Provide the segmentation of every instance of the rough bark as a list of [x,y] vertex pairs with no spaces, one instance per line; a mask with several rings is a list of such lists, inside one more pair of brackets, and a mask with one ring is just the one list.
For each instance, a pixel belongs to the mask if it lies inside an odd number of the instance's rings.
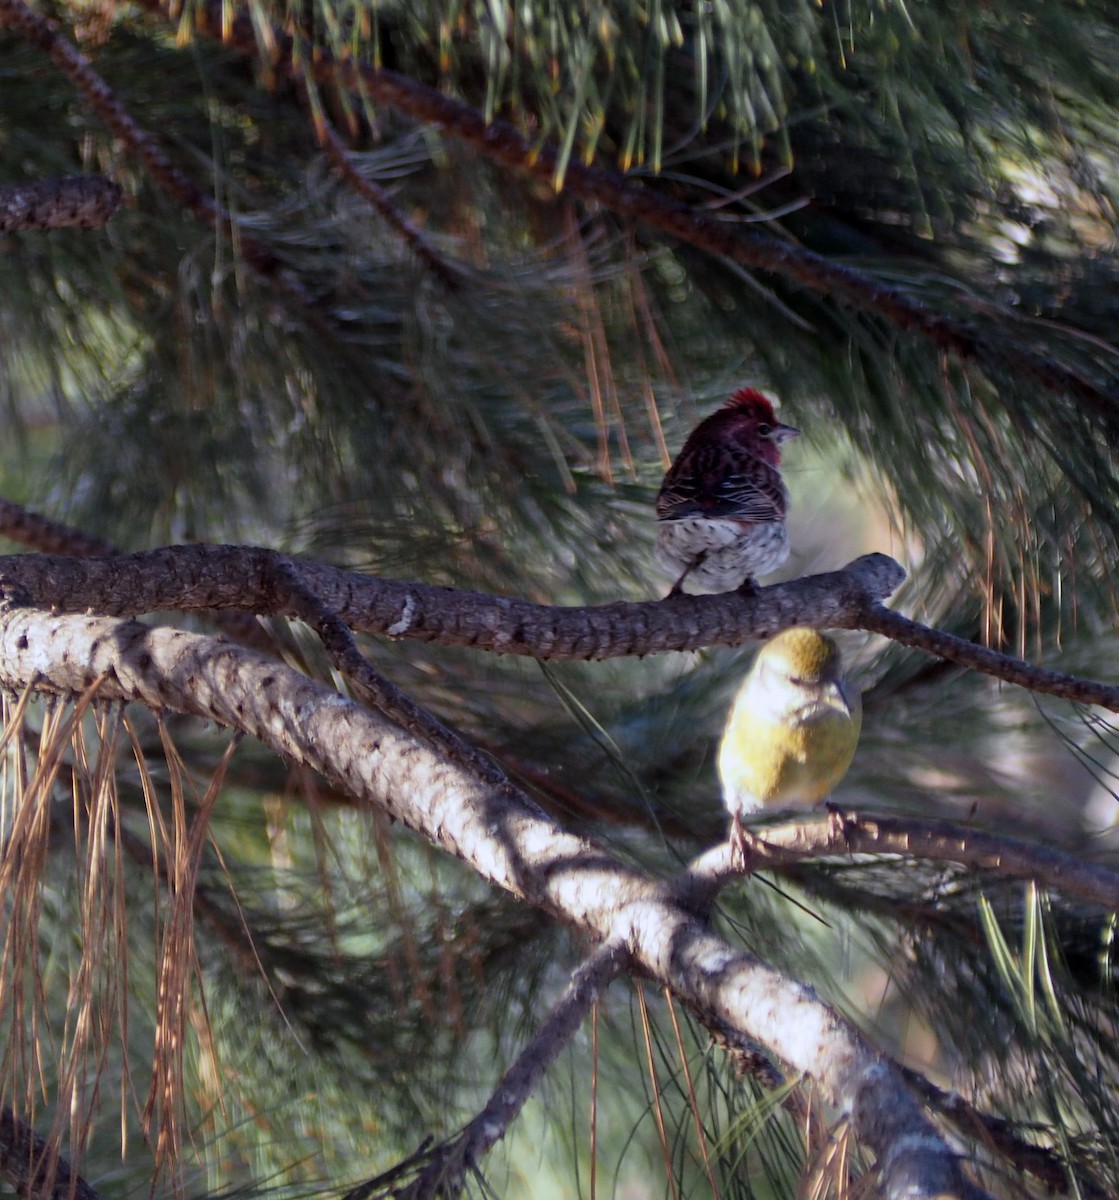
[[[762,830],[751,843],[749,869],[778,868],[807,859],[833,855],[892,855],[958,864],[1013,878],[1029,879],[1099,906],[1108,911],[1119,911],[1119,873],[1080,854],[950,822],[911,817],[861,814],[836,821],[831,814],[806,815]],[[732,864],[729,846],[717,846],[692,863],[687,880],[697,887],[697,899],[713,894],[740,872]]]
[[[954,662],[1036,691],[1119,711],[1119,687],[1037,666],[920,624],[881,605],[904,579],[904,570],[885,554],[866,554],[843,569],[762,588],[750,594],[732,592],[711,596],[676,595],[667,600],[582,607],[561,607],[357,574],[251,547],[191,545],[114,557],[74,559],[47,555],[0,557],[0,592],[13,601],[63,611],[93,611],[120,616],[163,610],[239,609],[263,615],[305,616],[304,590],[352,630],[541,658],[594,660],[745,643],[770,636],[789,625],[870,630]],[[299,588],[283,585],[294,570]]]
[[31,230],[49,230],[67,227],[94,229],[104,225],[120,205],[123,193],[117,184],[101,176],[76,176],[35,182],[0,184],[0,232]]
[[28,1200],[100,1200],[99,1194],[81,1176],[74,1173],[69,1165],[47,1141],[17,1117],[7,1104],[0,1106],[0,1174],[18,1195]]
[[252,735],[286,756],[310,765],[363,801],[376,806],[468,863],[483,877],[599,941],[624,945],[636,967],[666,985],[702,1019],[740,1031],[770,1047],[792,1070],[811,1077],[829,1102],[850,1113],[857,1133],[878,1159],[880,1193],[889,1200],[983,1196],[964,1175],[954,1152],[924,1116],[898,1069],[809,988],[726,943],[676,900],[673,890],[626,865],[592,842],[558,830],[510,785],[496,786],[434,752],[424,740],[291,670],[249,650],[196,635],[103,617],[59,615],[11,605],[0,617],[0,685],[13,691],[30,686],[72,695],[96,683],[103,699],[121,699],[198,715]]

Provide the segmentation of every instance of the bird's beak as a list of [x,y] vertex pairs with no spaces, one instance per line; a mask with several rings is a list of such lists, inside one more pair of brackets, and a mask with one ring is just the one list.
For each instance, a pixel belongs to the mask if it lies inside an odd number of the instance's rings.
[[853,699],[849,687],[845,681],[834,681],[824,684],[824,695],[829,705],[849,716],[852,714]]
[[801,432],[799,428],[783,424],[776,424],[771,435],[771,440],[778,444],[790,440],[799,436]]

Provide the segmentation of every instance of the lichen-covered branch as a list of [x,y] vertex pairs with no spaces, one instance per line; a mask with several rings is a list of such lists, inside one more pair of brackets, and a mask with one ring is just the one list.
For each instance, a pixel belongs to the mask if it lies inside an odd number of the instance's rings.
[[967,1180],[952,1149],[928,1121],[896,1068],[810,989],[723,941],[674,898],[670,889],[621,862],[596,844],[557,829],[511,787],[495,787],[387,720],[260,654],[198,635],[103,617],[56,614],[10,604],[0,616],[0,686],[75,694],[99,680],[99,695],[201,716],[252,735],[282,754],[311,766],[364,802],[376,806],[472,866],[482,877],[602,942],[620,942],[639,968],[667,986],[697,1015],[761,1041],[793,1069],[813,1078],[827,1101],[850,1113],[856,1132],[877,1157],[880,1193],[888,1200],[952,1197],[975,1200],[985,1194]]

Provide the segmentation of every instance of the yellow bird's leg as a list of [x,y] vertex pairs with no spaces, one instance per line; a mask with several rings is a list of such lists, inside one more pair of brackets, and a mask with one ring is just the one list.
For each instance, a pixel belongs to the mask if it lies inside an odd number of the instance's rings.
[[740,812],[733,813],[729,838],[732,869],[745,874],[750,874],[750,852],[753,839],[752,835],[748,835],[742,825]]
[[829,830],[832,837],[842,836],[849,852],[852,848],[851,832],[857,824],[857,817],[849,815],[842,807],[828,800],[824,802],[824,806],[829,816]]

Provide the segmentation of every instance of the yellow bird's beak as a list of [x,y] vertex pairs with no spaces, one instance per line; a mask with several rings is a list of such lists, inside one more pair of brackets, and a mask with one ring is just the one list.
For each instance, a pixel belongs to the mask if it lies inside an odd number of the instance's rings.
[[831,681],[823,685],[823,695],[827,704],[846,715],[851,716],[853,712],[854,698],[852,691],[845,681]]

